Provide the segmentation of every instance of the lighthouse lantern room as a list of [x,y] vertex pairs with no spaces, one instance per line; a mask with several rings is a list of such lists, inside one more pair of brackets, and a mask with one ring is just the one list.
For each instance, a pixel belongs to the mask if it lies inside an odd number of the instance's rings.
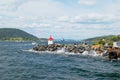
[[50,34],[50,37],[48,39],[48,45],[49,45],[53,44],[53,40],[54,40],[52,36]]

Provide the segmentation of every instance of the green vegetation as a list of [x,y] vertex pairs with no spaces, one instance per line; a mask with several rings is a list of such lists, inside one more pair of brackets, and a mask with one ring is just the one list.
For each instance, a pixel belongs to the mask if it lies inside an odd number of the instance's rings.
[[113,42],[119,42],[120,40],[120,35],[107,35],[109,36],[104,36],[92,38],[86,39],[86,41],[92,41],[94,45],[100,44],[101,45],[105,45],[105,43],[109,43],[107,44],[111,46],[113,45]]
[[12,28],[1,28],[0,31],[0,41],[27,41],[40,40],[38,38],[28,33],[18,29]]
[[44,42],[48,41],[48,39],[46,38],[40,38],[39,41]]

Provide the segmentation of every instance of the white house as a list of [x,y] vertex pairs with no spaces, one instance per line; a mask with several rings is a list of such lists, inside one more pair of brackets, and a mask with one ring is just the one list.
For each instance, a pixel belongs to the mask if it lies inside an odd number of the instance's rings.
[[119,47],[117,43],[118,42],[113,42],[113,47]]

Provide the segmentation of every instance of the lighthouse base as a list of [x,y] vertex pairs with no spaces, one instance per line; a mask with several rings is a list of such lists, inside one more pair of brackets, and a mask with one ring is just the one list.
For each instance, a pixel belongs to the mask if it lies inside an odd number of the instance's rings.
[[53,41],[48,41],[48,45],[53,44]]

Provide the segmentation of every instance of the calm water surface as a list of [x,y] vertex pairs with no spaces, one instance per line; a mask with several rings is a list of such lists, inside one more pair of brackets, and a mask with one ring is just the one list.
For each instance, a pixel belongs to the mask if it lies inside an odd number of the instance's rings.
[[97,57],[91,57],[76,55],[67,55],[59,54],[41,53],[27,52],[21,50],[27,50],[33,48],[31,47],[35,47],[30,43],[32,42],[0,42],[0,80],[120,80],[120,62],[110,62],[104,59]]

